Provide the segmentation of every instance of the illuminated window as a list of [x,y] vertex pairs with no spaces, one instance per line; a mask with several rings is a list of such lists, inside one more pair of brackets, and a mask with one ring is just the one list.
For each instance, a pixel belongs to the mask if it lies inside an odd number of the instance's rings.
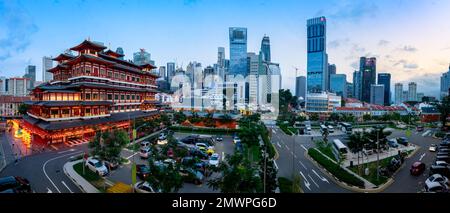
[[98,100],[98,94],[96,93],[93,94],[93,99],[91,100]]

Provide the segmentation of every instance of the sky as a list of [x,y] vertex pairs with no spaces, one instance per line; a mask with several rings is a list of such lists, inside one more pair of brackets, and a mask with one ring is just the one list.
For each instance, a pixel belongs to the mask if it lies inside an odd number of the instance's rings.
[[248,27],[248,52],[259,52],[262,37],[266,34],[270,37],[272,61],[279,63],[282,71],[282,87],[293,90],[295,86],[295,67],[299,68],[298,75],[306,75],[306,19],[318,16],[327,16],[327,50],[330,63],[336,64],[338,73],[347,74],[347,80],[352,83],[352,72],[359,68],[359,56],[377,57],[377,73],[387,72],[392,74],[392,85],[398,82],[406,84],[411,81],[418,83],[418,92],[438,97],[440,75],[449,69],[450,57],[450,1],[445,0],[258,0],[81,0],[0,0],[0,76],[23,76],[27,64],[37,65],[38,81],[42,78],[42,56],[55,56],[88,38],[99,41],[114,50],[118,47],[123,47],[127,59],[132,59],[132,54],[142,48],[151,53],[151,57],[159,67],[173,61],[184,67],[191,61],[201,62],[204,68],[217,62],[217,47],[223,46],[229,59],[229,48],[228,27]]

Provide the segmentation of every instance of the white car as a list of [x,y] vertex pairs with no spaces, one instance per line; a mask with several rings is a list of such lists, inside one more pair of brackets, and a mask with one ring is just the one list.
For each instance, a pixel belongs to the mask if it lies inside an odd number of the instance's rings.
[[444,184],[437,182],[430,182],[425,184],[425,190],[426,192],[435,193],[448,192],[448,186]]
[[435,165],[442,166],[448,166],[449,164],[447,162],[443,161],[437,161],[433,164]]
[[427,179],[426,179],[425,183],[426,185],[430,185],[432,182],[436,182],[440,183],[444,185],[448,185],[448,178],[439,174],[434,174],[431,176]]
[[330,125],[328,126],[327,127],[329,133],[333,133],[334,131],[334,130],[333,126]]
[[233,140],[234,144],[239,143],[242,141],[237,137],[233,138]]
[[157,142],[158,145],[165,145],[169,142],[168,141],[167,139],[163,139],[163,140],[158,139]]
[[95,158],[89,157],[91,158],[88,158],[85,165],[92,171],[101,176],[104,176],[108,174],[108,170],[106,166],[97,159]]
[[164,133],[160,133],[159,138],[157,139],[162,140],[166,140],[167,139],[167,135]]
[[213,153],[209,160],[209,164],[212,166],[218,167],[220,159],[220,157],[218,153],[214,153],[214,155]]
[[436,152],[437,148],[437,145],[435,144],[431,144],[429,148],[429,151],[432,152]]
[[144,141],[140,142],[141,149],[142,148],[149,147],[150,146],[150,142],[148,141]]
[[141,181],[141,182],[136,183],[134,187],[135,191],[138,193],[155,193],[154,189],[151,187],[149,183],[145,181]]
[[149,147],[143,147],[145,148],[141,148],[139,153],[140,157],[145,159],[149,158],[150,154],[150,152],[151,152]]

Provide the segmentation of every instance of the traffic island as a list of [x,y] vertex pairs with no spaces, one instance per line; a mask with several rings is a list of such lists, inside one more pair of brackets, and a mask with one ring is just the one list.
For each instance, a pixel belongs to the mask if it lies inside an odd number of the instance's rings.
[[85,170],[85,174],[89,172],[93,173],[93,175],[89,173],[89,175],[84,175],[83,177],[83,170],[82,166],[83,160],[78,160],[74,161],[68,162],[63,167],[64,172],[80,189],[82,191],[86,193],[100,193],[101,191],[91,184],[88,180],[96,179],[95,174],[99,179],[100,177],[99,176],[88,169]]

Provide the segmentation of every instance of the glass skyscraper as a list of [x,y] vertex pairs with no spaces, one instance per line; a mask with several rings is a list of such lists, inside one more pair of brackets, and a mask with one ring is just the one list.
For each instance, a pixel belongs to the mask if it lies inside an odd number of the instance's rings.
[[360,78],[361,84],[361,99],[359,100],[369,103],[371,98],[370,94],[371,90],[371,86],[372,84],[376,84],[376,58],[371,58],[361,57],[360,60],[360,70],[361,80]]
[[391,90],[390,88],[391,74],[387,73],[379,73],[378,76],[378,84],[380,85],[384,85],[384,104],[385,106],[389,106],[391,102],[390,97]]
[[333,74],[331,75],[330,76],[330,91],[337,94],[339,96],[341,96],[345,98],[347,97],[347,87],[346,82],[347,84],[346,75],[344,74]]
[[312,93],[318,93],[327,90],[328,80],[328,66],[326,50],[326,17],[318,17],[307,20],[307,92]]
[[228,74],[232,75],[236,75],[240,74],[245,77],[248,71],[247,64],[247,28],[231,27],[229,28],[230,50],[230,66]]
[[263,61],[270,62],[271,60],[270,42],[270,38],[268,36],[264,35],[264,36],[261,43],[261,51],[263,55]]

